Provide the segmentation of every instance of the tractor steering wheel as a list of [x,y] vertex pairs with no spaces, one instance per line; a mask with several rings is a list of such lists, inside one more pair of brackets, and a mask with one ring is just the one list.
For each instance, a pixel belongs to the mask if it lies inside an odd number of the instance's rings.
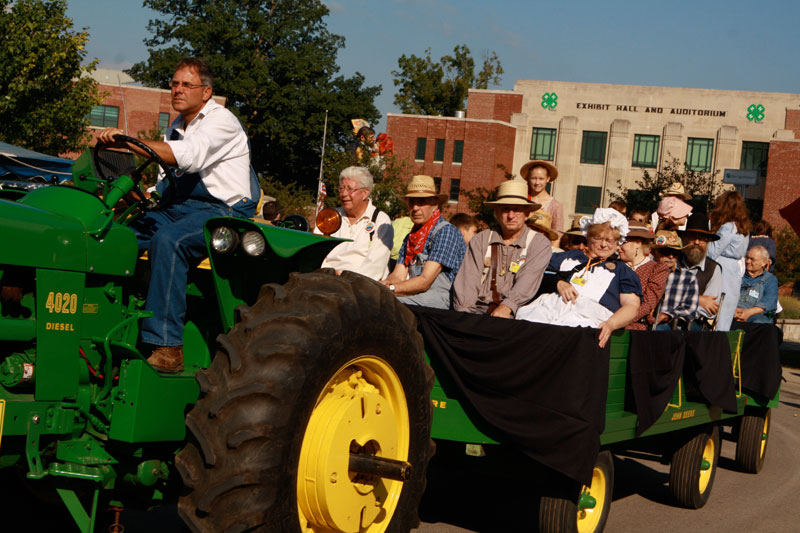
[[[127,175],[132,178],[137,187],[138,193],[134,199],[140,203],[140,208],[145,211],[161,209],[170,204],[176,187],[174,171],[153,149],[139,139],[123,135],[117,135],[114,140],[121,140],[136,146],[147,153],[147,158],[142,164],[138,166],[120,168],[119,161],[107,154],[114,152],[102,145],[96,145],[93,155],[94,166],[99,178],[109,183],[121,175]],[[156,200],[146,199],[141,186],[142,174],[145,169],[154,162],[159,166],[168,182],[168,187],[165,194]]]

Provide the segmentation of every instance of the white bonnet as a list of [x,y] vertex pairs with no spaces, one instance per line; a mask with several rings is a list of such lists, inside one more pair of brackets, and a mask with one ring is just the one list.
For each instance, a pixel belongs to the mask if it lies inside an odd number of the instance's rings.
[[593,225],[609,222],[611,227],[618,230],[620,234],[620,242],[624,241],[625,236],[628,234],[629,229],[628,222],[624,215],[612,208],[598,208],[591,217],[587,216],[582,217],[580,221],[581,232],[586,236],[588,228]]

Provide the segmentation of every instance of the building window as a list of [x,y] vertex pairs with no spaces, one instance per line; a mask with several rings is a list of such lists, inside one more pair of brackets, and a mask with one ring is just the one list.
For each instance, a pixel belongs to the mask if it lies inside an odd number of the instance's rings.
[[641,167],[653,168],[657,167],[659,153],[660,137],[656,135],[644,135],[636,134],[634,137],[634,146],[633,151],[632,166]]
[[98,127],[118,127],[119,111],[119,107],[113,106],[100,105],[93,107],[90,113],[90,125]]
[[759,170],[762,177],[766,176],[768,159],[769,143],[744,141],[742,147],[741,161],[740,168],[746,170]]
[[711,170],[713,150],[713,139],[692,138],[688,138],[686,160],[686,165],[688,169],[693,171],[708,172]]
[[599,207],[601,198],[601,187],[578,185],[576,192],[575,212],[587,214],[594,213],[595,209]]
[[460,179],[451,179],[450,182],[449,201],[457,203],[459,198],[460,188]]
[[584,131],[583,136],[581,152],[581,163],[592,164],[605,164],[605,154],[607,139],[607,132],[591,131]]
[[436,191],[437,191],[440,193],[444,192],[442,191],[441,190],[441,184],[442,178],[440,177],[434,177],[435,187]]
[[533,128],[530,159],[535,160],[540,160],[553,161],[554,157],[556,134],[556,129],[542,128]]
[[463,155],[464,141],[462,140],[456,140],[454,143],[453,164],[461,164],[463,159]]
[[159,131],[163,134],[168,128],[170,124],[170,117],[169,113],[163,112],[159,112],[158,127]]
[[445,139],[435,139],[435,148],[433,162],[443,162],[444,157],[445,143]]
[[422,137],[417,138],[417,142],[415,160],[418,161],[425,161],[426,144],[426,138]]

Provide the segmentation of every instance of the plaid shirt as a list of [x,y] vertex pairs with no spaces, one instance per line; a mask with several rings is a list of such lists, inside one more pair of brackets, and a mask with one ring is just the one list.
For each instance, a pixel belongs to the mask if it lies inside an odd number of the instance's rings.
[[682,270],[678,269],[670,273],[667,279],[664,294],[664,298],[658,312],[664,313],[674,318],[683,318],[690,321],[696,317],[699,303],[699,287],[697,281],[696,274],[690,270]]
[[[466,251],[466,244],[462,235],[458,229],[442,218],[434,228],[439,228],[435,233],[433,228],[429,234],[424,247],[424,253],[428,255],[426,261],[433,261],[442,265],[442,270],[452,284],[464,258]],[[398,254],[398,263],[404,263],[406,248],[408,242],[407,235]]]

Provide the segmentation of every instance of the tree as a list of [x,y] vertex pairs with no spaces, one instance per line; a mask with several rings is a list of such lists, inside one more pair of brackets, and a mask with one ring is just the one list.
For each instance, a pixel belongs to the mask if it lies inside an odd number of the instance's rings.
[[395,96],[394,103],[405,113],[452,116],[458,111],[465,109],[465,103],[469,88],[486,89],[490,83],[498,85],[502,77],[503,69],[495,52],[491,52],[484,57],[482,68],[479,72],[475,73],[475,63],[467,45],[457,45],[452,55],[443,56],[438,62],[434,62],[430,55],[430,48],[426,49],[424,59],[413,54],[408,57],[404,54],[398,60],[399,70],[392,71],[395,86],[399,88]]
[[88,144],[89,117],[92,107],[100,103],[97,83],[87,75],[95,69],[96,59],[84,67],[80,65],[86,55],[85,46],[89,36],[86,31],[74,32],[71,18],[66,17],[66,0],[0,0],[0,106],[0,140],[52,155],[70,151],[78,151]]
[[250,139],[253,166],[260,173],[287,183],[293,181],[313,189],[318,173],[325,110],[329,110],[328,125],[328,145],[342,147],[352,140],[350,118],[358,117],[374,122],[381,117],[373,102],[381,87],[364,86],[364,77],[358,73],[349,78],[337,74],[336,53],[344,44],[344,38],[329,32],[324,21],[329,9],[320,0],[220,0],[213,2],[201,0],[145,0],[144,5],[162,14],[163,18],[151,20],[147,28],[154,35],[145,41],[149,50],[148,60],[136,64],[127,72],[145,85],[167,88],[178,59],[187,56],[200,57],[208,61],[215,75],[214,92],[227,98],[227,105],[242,121]]
[[716,198],[723,190],[722,184],[717,178],[718,171],[713,173],[690,170],[686,164],[674,157],[664,167],[652,174],[647,169],[643,169],[642,178],[636,181],[637,189],[629,189],[622,184],[621,180],[616,181],[620,193],[609,192],[612,199],[625,201],[628,206],[628,210],[639,208],[655,212],[657,208],[662,193],[674,182],[682,183],[687,193],[693,196],[693,200],[689,202],[694,208],[707,213],[712,209]]

